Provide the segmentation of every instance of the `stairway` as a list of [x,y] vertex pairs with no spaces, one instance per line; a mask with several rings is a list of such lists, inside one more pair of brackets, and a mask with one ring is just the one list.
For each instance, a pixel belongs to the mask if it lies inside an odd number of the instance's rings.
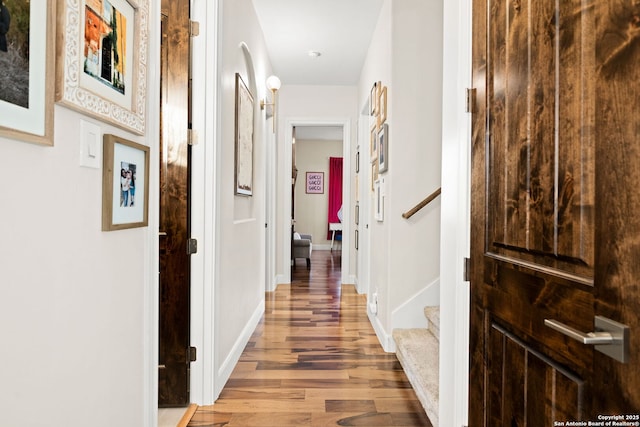
[[412,386],[434,427],[438,427],[439,383],[439,327],[440,323],[439,312],[439,306],[424,308],[425,315],[427,319],[427,328],[395,329],[392,335],[396,345],[396,355],[402,366]]

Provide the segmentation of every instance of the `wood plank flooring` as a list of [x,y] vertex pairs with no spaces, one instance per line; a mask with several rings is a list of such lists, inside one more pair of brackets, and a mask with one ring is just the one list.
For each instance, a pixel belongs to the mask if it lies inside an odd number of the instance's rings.
[[383,351],[367,318],[365,296],[357,294],[353,285],[340,285],[341,251],[313,251],[310,272],[301,260],[293,271],[291,285],[280,285],[275,292],[267,293],[265,314],[246,347],[237,366],[214,405],[199,407],[187,427],[240,426],[246,427],[327,426],[432,426],[395,356]]

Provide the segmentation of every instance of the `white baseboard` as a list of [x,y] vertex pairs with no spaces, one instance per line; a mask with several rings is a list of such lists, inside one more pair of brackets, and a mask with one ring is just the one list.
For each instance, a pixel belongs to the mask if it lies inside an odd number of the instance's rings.
[[279,275],[275,275],[271,278],[271,282],[266,285],[266,291],[269,292],[275,291],[276,288],[279,283]]
[[214,400],[216,400],[230,376],[233,370],[237,364],[243,351],[261,319],[265,309],[265,300],[263,299],[258,305],[258,306],[240,334],[233,347],[220,367],[217,372],[217,377],[215,381],[216,388],[215,393]]
[[395,353],[396,349],[395,342],[390,334],[387,333],[376,315],[372,313],[368,310],[368,316],[371,324],[381,345],[382,345],[384,351],[390,353]]
[[358,291],[357,280],[355,275],[351,274],[347,277],[347,279],[346,283],[348,284],[355,285],[357,293],[362,293]]

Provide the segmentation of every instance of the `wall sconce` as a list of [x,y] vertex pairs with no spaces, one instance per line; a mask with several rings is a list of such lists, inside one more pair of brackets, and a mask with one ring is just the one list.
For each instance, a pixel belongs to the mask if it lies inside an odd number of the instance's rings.
[[[273,126],[273,131],[275,134],[276,122],[276,92],[280,89],[281,85],[280,79],[277,76],[273,75],[266,80],[266,84],[267,88],[272,92],[272,103],[265,102],[268,101],[265,99],[260,101],[261,110],[265,110],[267,106],[272,106]],[[270,116],[267,108],[266,115],[268,119]]]

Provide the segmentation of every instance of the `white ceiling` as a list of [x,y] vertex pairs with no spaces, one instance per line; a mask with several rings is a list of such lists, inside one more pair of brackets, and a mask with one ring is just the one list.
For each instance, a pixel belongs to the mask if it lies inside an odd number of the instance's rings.
[[[359,79],[363,64],[381,8],[383,0],[252,0],[262,28],[274,73],[280,78],[283,84],[316,85],[356,85]],[[318,51],[322,55],[314,59],[308,55],[309,51]]]

